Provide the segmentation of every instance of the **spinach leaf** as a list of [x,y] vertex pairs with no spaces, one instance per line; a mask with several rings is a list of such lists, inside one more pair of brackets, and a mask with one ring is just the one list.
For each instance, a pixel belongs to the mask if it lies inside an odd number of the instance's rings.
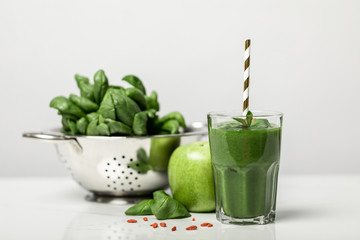
[[80,90],[80,95],[83,97],[87,98],[92,101],[95,101],[94,92],[94,87],[93,85],[89,83],[89,79],[87,77],[76,74],[75,77],[75,79],[77,83],[77,85]]
[[85,116],[85,114],[79,107],[74,104],[68,99],[67,98],[62,96],[58,96],[58,97],[53,98],[50,103],[50,107],[57,109],[60,115],[66,114],[75,116],[76,117],[80,118],[84,116]]
[[135,114],[141,111],[139,107],[131,98],[127,97],[121,89],[109,88],[104,97],[100,105],[98,112],[100,114],[105,118],[113,120],[118,120],[127,125],[132,127],[135,115]]
[[191,216],[187,210],[181,203],[174,199],[173,199],[167,194],[162,190],[160,190],[153,193],[154,202],[151,206],[152,213],[156,216],[156,218],[160,220],[176,218],[180,218],[189,217]]
[[176,134],[179,133],[179,122],[177,120],[171,119],[167,121],[161,126],[161,131],[172,134]]
[[148,164],[138,160],[133,162],[132,162],[128,164],[129,167],[136,171],[140,174],[144,174],[148,172],[150,169],[151,171],[151,166]]
[[185,121],[183,116],[180,112],[174,111],[176,112],[172,112],[165,115],[159,119],[159,124],[163,124],[168,121],[171,120],[176,120],[180,125],[181,126],[184,128],[186,127]]
[[139,89],[145,96],[146,92],[145,88],[141,80],[137,77],[133,75],[128,75],[124,77],[121,79],[127,82],[131,85],[138,89]]
[[112,120],[113,119],[105,119],[105,123],[108,125],[110,132],[111,135],[131,135],[132,131],[132,129],[128,126],[121,122]]
[[153,199],[149,199],[147,200],[143,200],[139,203],[131,207],[125,211],[125,214],[128,215],[152,215],[151,206],[153,204],[154,200]]
[[88,112],[87,113],[96,111],[99,107],[98,104],[97,104],[85,97],[80,97],[74,94],[70,94],[69,98],[71,102],[72,102],[86,112]]
[[151,96],[144,96],[147,102],[148,109],[155,109],[157,111],[161,110],[160,109],[158,100],[158,96],[156,92],[154,91],[152,91],[150,95]]
[[99,119],[95,119],[89,123],[86,133],[91,136],[108,136],[110,135],[110,131],[109,128],[105,122],[104,124],[104,120],[102,116],[100,114],[98,118]]
[[250,127],[252,122],[253,116],[252,112],[250,111],[248,111],[246,117],[246,122],[248,127]]
[[98,113],[104,117],[105,118],[113,120],[116,120],[116,115],[114,103],[112,96],[112,92],[111,89],[108,89],[102,101],[98,110]]
[[79,133],[83,135],[86,135],[86,130],[88,126],[89,122],[86,117],[84,117],[80,118],[78,121],[77,119],[76,126],[76,127]]
[[64,114],[62,116],[62,121],[63,131],[66,132],[70,131],[70,127],[68,123],[68,120],[76,121],[77,119],[78,118],[72,115]]
[[132,126],[135,115],[137,113],[141,111],[140,107],[131,99],[125,95],[121,93],[122,92],[116,89],[111,89],[111,94],[113,101],[115,109],[116,116],[118,120],[124,123],[129,126]]
[[76,123],[74,121],[70,120],[68,120],[68,125],[70,129],[70,130],[69,134],[73,135],[77,135],[78,134],[78,130],[76,126]]
[[124,95],[125,93],[125,89],[123,87],[114,85],[110,85],[109,88],[110,89],[115,89],[120,90]]
[[97,112],[93,112],[91,113],[90,113],[86,115],[86,120],[87,118],[88,122],[90,122],[94,120],[98,119],[99,115]]
[[141,161],[145,163],[149,162],[149,160],[146,153],[145,149],[141,148],[140,147],[137,151],[137,160]]
[[125,94],[130,98],[136,102],[142,110],[148,109],[147,108],[147,102],[143,93],[143,92],[136,88],[129,88],[125,89]]
[[246,117],[245,116],[246,120],[242,118],[232,118],[235,120],[241,123],[241,127],[244,128],[248,128],[250,127],[252,123],[253,115],[251,111],[248,111]]
[[133,128],[134,134],[139,136],[146,135],[147,135],[147,126],[148,116],[147,112],[142,111],[144,112],[139,112],[135,114],[133,124]]
[[146,112],[149,119],[155,118],[156,116],[156,110],[154,109],[150,109],[143,111]]
[[95,101],[98,105],[101,102],[109,86],[107,77],[106,76],[103,70],[100,70],[96,72],[94,76],[94,93]]
[[147,155],[145,150],[143,148],[139,148],[137,151],[137,160],[128,164],[129,168],[130,167],[141,174],[143,174],[152,169],[150,164],[149,163],[149,159]]
[[153,122],[150,120],[153,119],[156,117],[156,112],[154,109],[150,109],[140,112],[136,113],[134,118],[133,127],[133,131],[135,135],[142,136],[150,134],[148,130],[152,128],[153,128]]
[[88,77],[77,74],[75,74],[75,79],[77,83],[78,87],[80,87],[79,84],[82,83],[89,84],[89,79]]

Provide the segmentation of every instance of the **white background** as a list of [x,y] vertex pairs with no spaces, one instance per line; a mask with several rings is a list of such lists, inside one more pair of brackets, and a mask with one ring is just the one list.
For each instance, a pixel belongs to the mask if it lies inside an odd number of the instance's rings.
[[60,126],[60,117],[48,105],[53,96],[79,93],[72,75],[79,73],[91,77],[100,68],[104,69],[111,84],[121,84],[120,79],[127,74],[136,74],[143,80],[148,91],[157,90],[161,105],[161,114],[176,110],[182,111],[188,121],[205,121],[208,111],[241,109],[241,102],[244,42],[246,38],[252,38],[250,94],[250,109],[280,110],[285,113],[284,122],[281,167],[281,173],[360,173],[360,132],[358,124],[360,117],[360,0],[332,1],[328,0],[264,1],[232,1],[186,0],[98,1],[0,0],[0,64],[1,90],[0,94],[1,112],[0,176],[59,176],[67,174],[57,159],[54,147],[50,144],[22,139],[21,134],[26,131],[37,131]]

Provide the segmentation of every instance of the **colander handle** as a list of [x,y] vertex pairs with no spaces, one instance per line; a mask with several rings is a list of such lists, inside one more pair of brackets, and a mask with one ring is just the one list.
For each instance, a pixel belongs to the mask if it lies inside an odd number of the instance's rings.
[[76,137],[65,136],[63,135],[50,133],[34,132],[26,132],[28,133],[23,133],[22,137],[26,138],[38,140],[40,140],[53,143],[65,142],[66,141],[72,143],[72,144],[76,149],[76,151],[81,152],[83,151],[83,149],[79,142],[77,141]]

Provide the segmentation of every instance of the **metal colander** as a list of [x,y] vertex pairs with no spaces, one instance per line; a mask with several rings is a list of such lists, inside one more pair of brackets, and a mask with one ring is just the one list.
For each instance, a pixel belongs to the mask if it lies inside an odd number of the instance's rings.
[[98,136],[73,136],[61,134],[60,131],[45,133],[24,133],[23,137],[51,142],[55,144],[60,159],[69,171],[75,181],[83,187],[98,196],[139,196],[149,194],[156,190],[164,188],[168,186],[167,170],[167,164],[170,156],[174,149],[180,145],[196,141],[199,141],[207,135],[207,130],[204,123],[194,122],[186,129],[185,133],[170,135],[161,135],[138,137],[134,137],[112,136],[108,137]]

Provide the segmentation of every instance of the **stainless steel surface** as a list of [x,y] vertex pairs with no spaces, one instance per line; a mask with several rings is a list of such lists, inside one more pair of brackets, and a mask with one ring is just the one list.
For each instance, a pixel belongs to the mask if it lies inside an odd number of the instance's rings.
[[76,151],[81,152],[83,151],[82,147],[74,136],[70,136],[59,133],[33,133],[29,132],[31,133],[25,133],[24,132],[23,137],[36,140],[40,140],[54,143],[58,142],[59,143],[66,141],[70,142],[72,144]]
[[119,205],[136,204],[145,199],[151,199],[153,198],[152,194],[136,197],[125,197],[107,196],[103,196],[91,193],[85,196],[85,200],[92,202],[103,203],[107,203],[112,204]]
[[[73,136],[65,135],[59,132],[45,133],[24,133],[23,137],[32,139],[41,140],[54,143],[60,159],[69,171],[75,181],[80,185],[91,192],[96,196],[122,196],[141,196],[149,194],[155,190],[166,188],[168,186],[167,169],[167,161],[173,150],[179,145],[202,140],[207,134],[207,127],[205,123],[194,122],[186,128],[185,133],[170,135],[159,135],[139,137],[109,136],[111,137],[95,136]],[[151,168],[147,171],[139,170],[138,166],[142,164],[139,151],[143,152],[146,159],[146,164]]]

